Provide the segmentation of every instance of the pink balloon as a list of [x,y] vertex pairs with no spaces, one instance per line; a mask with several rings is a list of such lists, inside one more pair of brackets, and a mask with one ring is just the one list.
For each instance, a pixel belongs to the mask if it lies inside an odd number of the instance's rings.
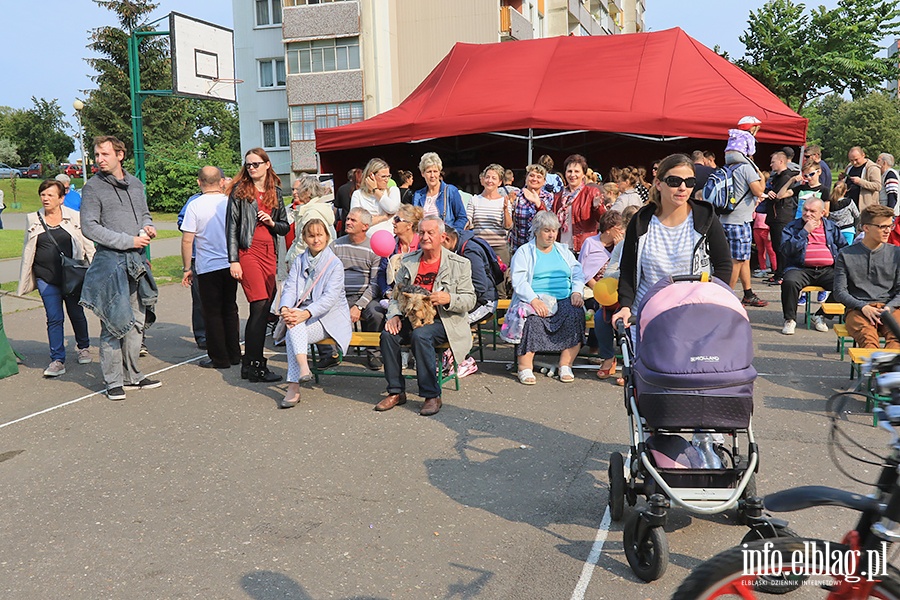
[[370,244],[372,249],[375,254],[381,257],[386,258],[391,256],[395,249],[395,240],[393,235],[387,230],[379,230],[372,235],[370,239]]

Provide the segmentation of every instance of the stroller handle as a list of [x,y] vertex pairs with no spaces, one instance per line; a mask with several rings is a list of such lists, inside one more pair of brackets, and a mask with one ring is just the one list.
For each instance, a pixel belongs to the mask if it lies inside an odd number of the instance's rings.
[[672,281],[677,283],[678,282],[706,282],[710,281],[710,273],[700,273],[698,274],[688,274],[678,275],[672,276]]

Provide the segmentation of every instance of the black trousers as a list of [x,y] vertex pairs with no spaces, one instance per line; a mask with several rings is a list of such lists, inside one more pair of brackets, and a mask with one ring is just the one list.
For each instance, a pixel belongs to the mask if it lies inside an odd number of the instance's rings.
[[782,232],[787,223],[774,223],[770,225],[770,238],[776,257],[776,268],[772,275],[777,279],[783,278],[786,259],[781,248]]
[[827,291],[833,291],[834,269],[832,265],[822,267],[815,267],[793,268],[785,272],[781,289],[781,297],[784,320],[796,320],[800,290],[808,286],[817,286],[822,287]]
[[238,283],[230,274],[230,268],[225,268],[196,276],[193,286],[198,288],[206,329],[207,352],[211,360],[218,366],[237,364],[241,360],[239,317],[236,299]]

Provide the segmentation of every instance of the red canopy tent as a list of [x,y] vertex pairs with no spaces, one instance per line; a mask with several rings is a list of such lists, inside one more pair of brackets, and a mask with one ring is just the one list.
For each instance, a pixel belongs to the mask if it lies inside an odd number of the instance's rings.
[[[727,139],[727,132],[744,115],[754,115],[764,122],[757,138],[761,144],[802,146],[808,123],[756,80],[677,28],[651,33],[589,37],[562,37],[482,45],[458,43],[399,107],[361,122],[335,128],[316,130],[316,142],[323,170],[339,170],[348,157],[406,155],[415,158],[424,151],[438,150],[447,164],[446,152],[463,155],[450,164],[471,162],[485,145],[496,154],[500,140],[518,139],[528,143],[530,161],[533,145],[568,152],[594,146],[613,151],[616,159],[647,152],[642,165],[670,151],[708,147],[722,156],[723,143],[710,141]],[[647,145],[663,142],[665,148],[647,149]],[[404,149],[391,146],[412,143],[413,147]],[[488,142],[483,135],[502,136]],[[519,149],[517,164],[526,160]],[[579,134],[561,141],[557,136]],[[589,154],[591,165],[597,161]]]

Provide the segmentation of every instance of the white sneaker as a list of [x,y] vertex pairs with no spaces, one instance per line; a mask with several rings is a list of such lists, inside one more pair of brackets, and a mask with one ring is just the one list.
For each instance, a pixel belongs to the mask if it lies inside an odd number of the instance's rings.
[[785,335],[794,335],[796,327],[796,322],[793,320],[785,320],[784,325],[781,332]]
[[828,326],[823,317],[819,315],[815,315],[812,319],[813,325],[815,329],[820,332],[826,332],[829,330]]
[[54,361],[44,370],[43,375],[46,377],[57,377],[62,375],[66,373],[65,365],[60,361]]
[[89,348],[85,348],[81,349],[78,349],[77,352],[78,359],[77,360],[78,364],[90,364],[92,361],[91,353]]

